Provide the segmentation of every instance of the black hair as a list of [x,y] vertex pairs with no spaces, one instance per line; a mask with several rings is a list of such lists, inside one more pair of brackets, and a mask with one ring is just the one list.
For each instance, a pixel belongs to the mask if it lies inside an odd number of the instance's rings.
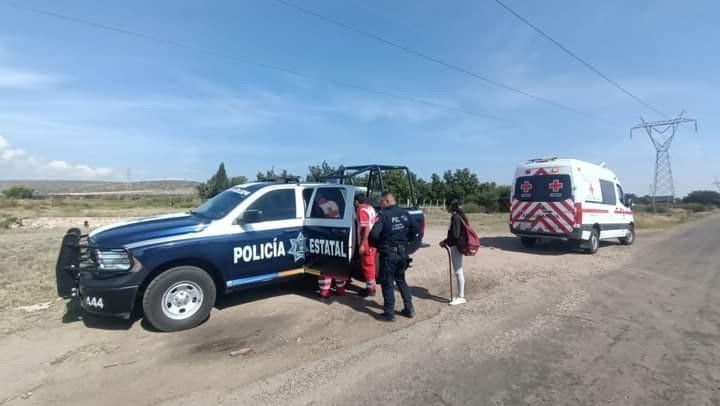
[[456,199],[451,200],[447,205],[448,210],[452,212],[451,213],[460,215],[461,217],[465,223],[469,223],[466,215],[464,212],[461,207],[461,203]]
[[355,200],[359,203],[362,204],[366,204],[368,199],[367,200],[367,196],[364,194],[360,194],[355,196]]

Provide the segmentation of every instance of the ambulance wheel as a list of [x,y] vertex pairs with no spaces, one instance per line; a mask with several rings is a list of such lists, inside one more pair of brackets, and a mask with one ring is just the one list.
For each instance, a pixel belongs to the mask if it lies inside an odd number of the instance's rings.
[[589,240],[586,247],[585,252],[589,254],[594,254],[598,251],[600,243],[598,230],[594,228],[591,232]]
[[630,226],[627,231],[627,233],[625,237],[619,238],[619,242],[623,245],[632,245],[634,242],[635,238],[635,234],[634,227]]
[[143,309],[146,320],[154,327],[161,331],[169,332],[187,329],[197,326],[209,317],[210,312],[215,304],[216,294],[216,288],[212,277],[202,269],[194,266],[179,266],[168,270],[160,274],[150,282],[143,296]]
[[535,247],[538,241],[538,239],[537,238],[527,237],[520,237],[520,240],[523,247],[527,248],[531,248]]

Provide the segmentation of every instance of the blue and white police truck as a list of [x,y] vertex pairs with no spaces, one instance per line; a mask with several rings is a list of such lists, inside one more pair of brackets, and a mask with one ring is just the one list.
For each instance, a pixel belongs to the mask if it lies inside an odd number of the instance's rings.
[[422,231],[410,249],[415,250],[420,246],[424,227],[424,215],[415,205],[413,187],[406,167],[366,165],[346,168],[318,183],[300,183],[297,178],[239,185],[224,191],[189,212],[128,221],[99,228],[83,236],[78,228],[69,230],[63,239],[56,269],[58,296],[77,300],[86,312],[127,317],[139,310],[151,325],[162,331],[175,331],[195,327],[208,317],[218,295],[270,282],[288,280],[298,275],[343,270],[352,275],[358,275],[355,210],[353,205],[355,193],[365,193],[376,203],[383,190],[383,172],[389,170],[405,170],[409,188],[408,209]]

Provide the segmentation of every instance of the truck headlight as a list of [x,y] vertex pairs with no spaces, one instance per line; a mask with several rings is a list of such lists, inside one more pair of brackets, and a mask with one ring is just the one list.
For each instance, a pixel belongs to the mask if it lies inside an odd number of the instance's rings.
[[96,250],[95,254],[98,270],[105,271],[128,271],[131,269],[132,265],[130,258],[127,251],[120,249],[116,250]]

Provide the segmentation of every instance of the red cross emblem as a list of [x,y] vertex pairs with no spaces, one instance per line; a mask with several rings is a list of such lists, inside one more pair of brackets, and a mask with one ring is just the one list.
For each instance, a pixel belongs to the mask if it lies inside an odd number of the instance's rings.
[[563,187],[563,183],[561,182],[557,179],[553,179],[553,180],[548,186],[552,191],[552,192],[556,193],[560,191]]
[[523,182],[520,187],[523,193],[527,194],[528,193],[532,190],[533,187],[532,184],[528,181],[527,180]]

